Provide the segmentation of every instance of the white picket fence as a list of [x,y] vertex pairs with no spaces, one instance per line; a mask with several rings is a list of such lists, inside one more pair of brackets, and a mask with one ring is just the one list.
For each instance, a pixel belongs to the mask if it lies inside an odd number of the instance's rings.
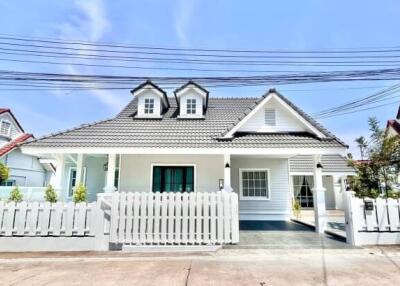
[[95,232],[95,227],[96,213],[95,211],[96,203],[80,203],[76,204],[72,202],[66,203],[59,202],[52,204],[48,202],[28,202],[24,201],[19,203],[0,201],[0,236],[94,236]]
[[205,245],[236,243],[239,241],[238,197],[236,193],[230,192],[221,192],[205,193],[198,192],[194,193],[112,193],[110,232],[110,243],[116,243],[138,245]]
[[[345,212],[346,220],[346,233],[348,242],[355,245],[374,244],[400,244],[400,200],[396,199],[385,199],[379,198],[375,199],[367,198],[356,198],[352,192],[346,192]],[[365,209],[368,203],[372,204],[372,209],[370,210]]]

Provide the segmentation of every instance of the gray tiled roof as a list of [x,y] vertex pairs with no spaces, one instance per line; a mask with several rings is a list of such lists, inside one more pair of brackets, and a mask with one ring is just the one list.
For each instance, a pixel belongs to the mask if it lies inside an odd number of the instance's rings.
[[[355,169],[348,165],[348,162],[346,158],[339,155],[323,155],[321,158],[321,163],[323,167],[323,173],[354,173]],[[312,156],[303,155],[299,155],[289,159],[289,166],[290,172],[313,172],[313,160]]]
[[143,119],[135,118],[137,107],[137,99],[132,100],[115,118],[65,131],[38,139],[26,144],[31,147],[126,147],[183,148],[187,147],[196,148],[225,148],[229,147],[252,148],[308,148],[343,147],[343,143],[320,126],[315,126],[329,138],[320,139],[308,133],[245,134],[238,134],[230,141],[223,141],[218,139],[226,130],[236,123],[238,119],[258,102],[259,98],[209,98],[207,113],[204,119],[187,119],[177,118],[177,106],[174,98],[169,98],[170,107],[161,119]]

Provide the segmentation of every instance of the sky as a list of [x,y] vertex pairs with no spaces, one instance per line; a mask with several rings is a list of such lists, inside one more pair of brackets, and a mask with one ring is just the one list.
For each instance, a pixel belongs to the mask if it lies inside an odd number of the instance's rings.
[[[228,49],[328,49],[400,46],[399,32],[400,28],[400,1],[345,0],[325,1],[318,0],[288,1],[221,1],[217,0],[135,1],[71,0],[40,1],[0,0],[0,34],[73,40],[135,44],[166,47]],[[0,107],[10,107],[26,131],[37,137],[69,128],[115,116],[131,99],[130,89],[114,91],[106,90],[65,91],[59,90],[12,90],[0,88]],[[209,88],[210,96],[260,96],[273,86],[309,114],[358,98],[366,96],[396,83],[391,81],[316,83],[268,86],[225,88]],[[7,70],[77,74],[98,74],[144,76],[173,76],[208,75],[213,76],[230,75],[225,73],[193,73],[174,71],[144,70],[73,66],[70,59],[62,65],[51,65],[32,63],[21,63],[5,61],[6,55],[0,55],[0,70]],[[375,115],[384,127],[388,119],[395,117],[398,106],[394,105],[343,116],[318,120],[326,127],[350,146],[350,150],[357,157],[358,151],[353,140],[360,135],[369,136],[367,118]],[[149,67],[155,64],[144,63]],[[173,90],[167,90],[170,95]]]

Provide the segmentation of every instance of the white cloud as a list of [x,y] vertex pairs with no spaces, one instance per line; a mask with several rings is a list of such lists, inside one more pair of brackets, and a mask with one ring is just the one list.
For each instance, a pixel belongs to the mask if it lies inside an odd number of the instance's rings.
[[189,43],[189,39],[187,35],[190,27],[190,23],[195,14],[196,3],[195,2],[197,1],[182,0],[178,0],[178,5],[175,10],[176,12],[174,19],[175,30],[179,39],[181,46],[187,46]]
[[[58,26],[59,35],[62,39],[69,40],[91,41],[95,42],[101,40],[107,32],[111,30],[111,25],[106,12],[105,2],[102,0],[74,0],[74,6],[73,13],[68,17],[67,21]],[[113,93],[106,90],[93,89],[88,91],[104,104],[111,108],[113,112],[120,110],[124,103],[121,99],[113,95]],[[91,63],[91,59],[72,59],[68,58],[63,68],[63,71],[69,74],[95,74],[94,68],[74,65],[70,65],[67,63]],[[76,55],[85,55],[85,51],[76,51]],[[94,88],[99,86],[95,84],[91,84]],[[96,52],[90,51],[89,54],[96,54]]]

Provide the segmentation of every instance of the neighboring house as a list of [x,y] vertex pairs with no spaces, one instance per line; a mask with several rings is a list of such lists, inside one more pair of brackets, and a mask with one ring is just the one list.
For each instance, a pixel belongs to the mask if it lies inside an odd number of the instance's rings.
[[[344,188],[345,176],[353,172],[347,166],[344,156],[347,150],[346,144],[332,134],[284,97],[273,89],[260,98],[212,98],[206,89],[193,82],[189,82],[175,91],[173,97],[167,97],[166,92],[148,80],[133,90],[133,100],[114,118],[79,127],[31,141],[22,145],[23,153],[42,157],[44,159],[57,159],[56,188],[62,191],[65,199],[70,199],[76,182],[82,182],[87,186],[90,200],[96,200],[96,193],[117,191],[134,192],[212,192],[220,190],[233,191],[239,193],[239,211],[241,220],[285,220],[291,216],[293,196],[303,196],[302,201],[310,200],[310,193],[301,193],[300,185],[309,186],[313,184],[308,176],[312,176],[317,185],[316,189],[324,193],[321,184],[322,180],[326,187],[327,207],[336,208],[335,199],[340,188]],[[321,175],[321,166],[324,171],[327,179]]]
[[3,182],[3,186],[13,186],[17,185],[23,187],[43,187],[49,182],[54,170],[52,170],[50,164],[42,164],[37,156],[28,155],[21,152],[19,145],[34,139],[32,135],[25,133],[23,129],[13,114],[10,109],[0,108],[0,162],[4,163],[9,168],[10,174],[9,179],[5,182]]
[[388,134],[392,136],[400,135],[400,104],[399,107],[396,118],[391,120],[388,120],[387,123]]

